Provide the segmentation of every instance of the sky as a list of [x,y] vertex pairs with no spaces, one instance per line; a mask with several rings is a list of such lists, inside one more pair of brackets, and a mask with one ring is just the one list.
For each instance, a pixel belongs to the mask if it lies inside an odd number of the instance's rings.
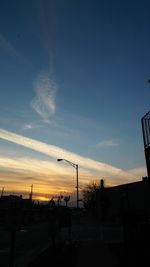
[[[111,186],[138,181],[147,175],[141,124],[141,119],[149,110],[150,86],[148,82],[150,78],[150,18],[149,14],[150,2],[146,0],[47,0],[15,1],[6,0],[0,2],[0,152],[0,187],[5,189],[5,194],[11,193],[28,195],[33,183],[33,197],[39,199],[49,199],[53,196],[68,195],[75,199],[76,191],[76,170],[66,160],[79,165],[79,193],[82,199],[82,190],[92,181],[104,180],[106,186]],[[58,162],[58,157],[65,160]]]

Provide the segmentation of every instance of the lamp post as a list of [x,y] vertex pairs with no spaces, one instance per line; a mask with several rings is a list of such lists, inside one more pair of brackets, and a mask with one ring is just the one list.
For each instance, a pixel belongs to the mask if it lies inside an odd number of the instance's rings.
[[78,164],[72,163],[72,162],[65,159],[59,159],[61,158],[57,159],[57,161],[63,161],[64,160],[65,161],[76,169],[76,182],[77,196],[77,208],[79,208],[79,190],[78,175]]

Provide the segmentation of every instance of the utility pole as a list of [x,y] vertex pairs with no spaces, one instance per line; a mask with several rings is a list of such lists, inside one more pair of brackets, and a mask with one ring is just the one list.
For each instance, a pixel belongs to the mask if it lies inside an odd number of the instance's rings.
[[1,198],[4,194],[4,187],[2,187],[1,196]]

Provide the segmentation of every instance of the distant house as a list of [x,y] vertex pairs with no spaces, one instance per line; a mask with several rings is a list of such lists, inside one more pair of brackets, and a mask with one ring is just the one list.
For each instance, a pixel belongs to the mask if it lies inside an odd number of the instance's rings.
[[0,199],[0,208],[21,208],[32,207],[33,205],[33,201],[30,199],[23,199],[21,194],[20,196],[17,195],[4,195],[6,196],[1,196]]
[[106,187],[102,186],[98,189],[96,189],[95,193],[96,213],[97,217],[101,220],[122,220],[123,216],[126,214],[135,218],[138,220],[143,219],[141,220],[150,218],[150,178],[146,177],[144,177],[142,181],[133,182],[133,183],[124,184],[112,187]]

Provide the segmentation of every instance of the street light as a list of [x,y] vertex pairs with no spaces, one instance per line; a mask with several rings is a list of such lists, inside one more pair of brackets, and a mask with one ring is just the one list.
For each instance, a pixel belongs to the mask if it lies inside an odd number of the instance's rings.
[[70,164],[72,166],[76,169],[76,180],[77,186],[76,184],[77,192],[77,208],[79,208],[79,192],[78,188],[79,190],[78,179],[78,164],[72,163],[72,162],[65,159],[59,159],[61,158],[57,159],[57,161],[63,161],[63,160]]

